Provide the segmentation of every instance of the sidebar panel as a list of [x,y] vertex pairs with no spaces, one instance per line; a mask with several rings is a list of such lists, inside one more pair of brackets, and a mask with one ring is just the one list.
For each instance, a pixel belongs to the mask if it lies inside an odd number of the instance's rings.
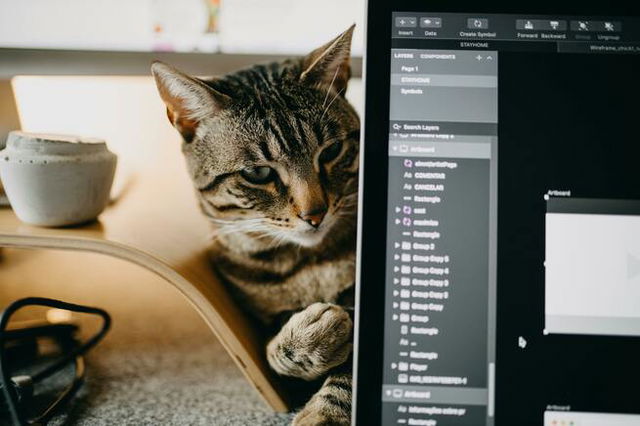
[[495,268],[497,165],[497,52],[393,49],[392,54],[390,100],[389,169],[384,365],[382,397],[383,402],[382,425],[400,424],[433,426],[494,424],[492,403],[495,349]]

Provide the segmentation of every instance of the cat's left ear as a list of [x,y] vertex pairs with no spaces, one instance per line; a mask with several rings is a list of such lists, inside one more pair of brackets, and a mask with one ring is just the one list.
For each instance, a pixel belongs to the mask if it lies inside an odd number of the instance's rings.
[[199,79],[191,77],[172,67],[159,61],[155,61],[152,65],[151,70],[156,82],[160,95],[167,107],[167,114],[170,121],[181,134],[186,142],[190,142],[193,138],[197,127],[201,120],[217,113],[227,106],[232,101],[228,96],[217,91],[207,85]]
[[302,72],[300,76],[300,80],[315,87],[335,93],[344,96],[350,76],[350,47],[355,24],[354,24],[333,40],[326,44],[316,49],[302,59]]

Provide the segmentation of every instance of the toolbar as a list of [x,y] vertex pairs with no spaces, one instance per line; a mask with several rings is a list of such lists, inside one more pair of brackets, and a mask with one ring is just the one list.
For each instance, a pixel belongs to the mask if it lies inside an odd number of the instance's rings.
[[572,41],[587,42],[591,41],[620,42],[640,41],[640,19],[627,17],[604,17],[596,19],[577,16],[543,16],[537,15],[529,16],[498,14],[483,15],[451,14],[396,12],[393,16],[392,38],[462,39],[510,40],[531,41]]

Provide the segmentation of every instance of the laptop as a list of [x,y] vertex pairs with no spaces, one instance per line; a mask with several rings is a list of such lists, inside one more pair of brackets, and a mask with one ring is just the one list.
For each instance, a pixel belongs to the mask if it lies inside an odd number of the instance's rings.
[[640,20],[637,3],[601,2],[571,8],[558,2],[550,7],[537,2],[513,2],[508,8],[487,2],[368,1],[365,67],[365,108],[361,168],[353,425],[478,426],[482,425],[609,426],[640,425],[640,129]]

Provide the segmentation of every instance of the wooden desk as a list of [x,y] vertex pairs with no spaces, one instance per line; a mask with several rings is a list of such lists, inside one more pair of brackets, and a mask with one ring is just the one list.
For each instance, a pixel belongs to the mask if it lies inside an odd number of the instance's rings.
[[[208,240],[211,233],[210,225],[198,209],[193,190],[176,147],[165,161],[143,173],[133,176],[123,195],[100,216],[98,221],[84,226],[68,228],[40,228],[22,224],[10,209],[0,209],[0,247],[59,249],[93,252],[115,257],[134,263],[155,273],[177,289],[200,314],[251,383],[270,406],[277,411],[288,411],[288,405],[281,387],[265,362],[263,344],[243,314],[211,271],[207,255]],[[62,266],[58,264],[43,264],[42,271]]]

